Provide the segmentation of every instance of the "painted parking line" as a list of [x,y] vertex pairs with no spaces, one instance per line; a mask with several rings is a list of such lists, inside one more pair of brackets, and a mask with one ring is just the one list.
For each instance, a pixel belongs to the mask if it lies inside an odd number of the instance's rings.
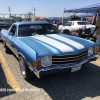
[[99,64],[100,67],[100,59],[99,59],[94,62],[97,64]]
[[11,86],[16,92],[20,90],[21,89],[20,86],[16,80],[10,68],[9,69],[9,65],[8,65],[6,60],[5,59],[5,58],[0,50],[0,58],[3,68],[8,80],[9,80]]

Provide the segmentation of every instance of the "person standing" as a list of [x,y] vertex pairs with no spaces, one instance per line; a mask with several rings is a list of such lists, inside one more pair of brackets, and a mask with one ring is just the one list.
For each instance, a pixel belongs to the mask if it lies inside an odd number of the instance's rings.
[[94,36],[96,37],[96,42],[99,46],[99,53],[100,51],[100,16],[98,16],[96,22],[95,26],[96,26],[94,30],[93,35]]
[[95,14],[95,17],[94,15],[92,25],[95,25],[96,23],[97,14]]

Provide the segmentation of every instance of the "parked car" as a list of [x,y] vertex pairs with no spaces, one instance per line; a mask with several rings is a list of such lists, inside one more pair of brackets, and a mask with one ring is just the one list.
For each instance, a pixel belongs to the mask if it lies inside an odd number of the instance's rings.
[[10,18],[5,18],[7,19],[0,19],[0,31],[3,29],[8,29],[11,25],[12,23],[16,22],[14,19]]
[[[12,23],[17,22],[13,19],[11,18],[7,18],[5,19],[0,19],[0,31],[3,29],[9,29],[9,27],[10,27]],[[2,40],[1,36],[1,32],[0,35],[0,39]]]
[[67,23],[63,25],[59,25],[58,30],[60,30],[62,32],[66,29],[67,29],[72,32],[73,31],[79,30],[80,29],[84,29],[82,30],[86,29],[89,29],[90,27],[91,31],[92,34],[95,28],[95,25],[90,24],[89,22],[83,21],[68,21]]
[[5,29],[1,31],[1,35],[3,40],[3,44],[5,49],[5,52],[9,53],[11,51],[18,57],[19,61],[19,65],[21,73],[25,79],[29,79],[34,74],[39,78],[43,75],[49,74],[52,73],[67,71],[74,72],[80,70],[83,65],[84,64],[90,61],[95,61],[98,57],[99,49],[98,45],[94,42],[87,40],[74,36],[67,35],[59,33],[58,31],[51,23],[47,22],[41,22],[37,21],[39,22],[17,22],[13,24],[12,25],[9,29],[10,30],[5,30]]

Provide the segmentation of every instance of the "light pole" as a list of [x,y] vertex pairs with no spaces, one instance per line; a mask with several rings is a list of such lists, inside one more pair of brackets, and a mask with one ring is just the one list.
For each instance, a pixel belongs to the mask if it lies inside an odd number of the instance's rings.
[[9,6],[8,8],[10,16],[8,17],[11,17],[11,11]]
[[33,8],[32,6],[33,15],[35,18],[35,14],[36,8]]

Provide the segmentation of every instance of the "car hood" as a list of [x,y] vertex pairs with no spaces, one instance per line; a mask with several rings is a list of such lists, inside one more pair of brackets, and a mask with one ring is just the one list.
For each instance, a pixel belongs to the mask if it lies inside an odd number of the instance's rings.
[[74,36],[67,35],[61,34],[51,34],[47,35],[40,35],[28,37],[24,37],[20,38],[18,38],[30,47],[35,50],[36,54],[39,56],[45,56],[57,54],[69,54],[81,52],[88,49],[91,46],[95,45],[95,43],[91,41],[87,40]]
[[88,24],[90,25],[86,25],[86,28],[95,28],[95,25],[94,25]]

